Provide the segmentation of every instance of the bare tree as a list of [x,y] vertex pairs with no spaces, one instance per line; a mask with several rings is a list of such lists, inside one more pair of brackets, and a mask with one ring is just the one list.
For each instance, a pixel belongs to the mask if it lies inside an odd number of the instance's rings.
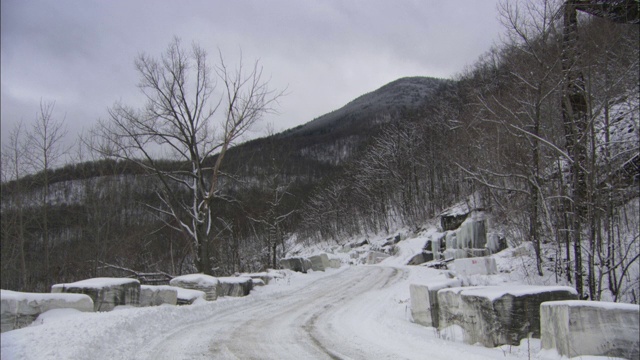
[[67,133],[66,127],[64,123],[65,119],[58,119],[54,117],[53,113],[55,106],[55,101],[46,102],[41,100],[38,114],[31,130],[28,134],[28,141],[31,154],[30,159],[33,170],[41,174],[41,183],[39,184],[42,188],[41,200],[42,212],[41,225],[42,231],[44,266],[43,270],[45,275],[43,277],[45,289],[49,286],[51,281],[50,256],[49,210],[50,170],[59,165],[64,156],[68,154],[68,148],[65,147],[63,141]]
[[[9,190],[8,193],[3,191],[3,202],[10,194],[12,207],[14,211],[7,210],[3,212],[3,222],[7,219],[8,226],[3,226],[2,240],[3,250],[3,273],[6,269],[4,265],[10,262],[4,255],[8,255],[9,251],[5,252],[5,245],[11,244],[15,244],[18,254],[19,272],[17,288],[24,291],[27,287],[27,274],[25,250],[25,231],[24,210],[22,188],[22,184],[19,180],[26,174],[26,165],[24,161],[27,153],[26,134],[22,123],[20,122],[12,129],[7,142],[2,148],[2,176],[3,190]],[[10,187],[9,180],[12,180]],[[10,217],[12,221],[8,221]]]
[[[136,109],[117,103],[109,110],[109,120],[100,122],[95,131],[103,140],[98,147],[101,152],[112,157],[134,161],[157,179],[156,193],[161,202],[160,206],[148,205],[170,226],[186,234],[193,242],[198,271],[210,274],[212,270],[209,247],[217,217],[211,206],[213,200],[221,195],[219,184],[222,163],[228,149],[266,113],[271,112],[283,92],[274,92],[263,77],[262,69],[257,60],[248,70],[241,61],[235,69],[229,68],[219,52],[219,63],[212,69],[209,65],[206,51],[194,43],[189,51],[182,47],[180,40],[175,38],[158,60],[144,54],[137,57],[135,64],[140,77],[139,87],[148,102],[144,108]],[[173,160],[180,161],[181,169],[174,169],[163,164],[158,155],[158,149],[169,151]],[[218,82],[222,85],[219,99],[216,86]]]

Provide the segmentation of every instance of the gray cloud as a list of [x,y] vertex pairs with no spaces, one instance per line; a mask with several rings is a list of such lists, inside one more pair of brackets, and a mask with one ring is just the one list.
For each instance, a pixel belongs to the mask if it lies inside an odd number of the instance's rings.
[[368,1],[312,0],[238,1],[76,0],[3,0],[1,4],[1,123],[3,140],[16,121],[33,121],[40,99],[56,101],[56,115],[65,118],[70,130],[70,142],[80,129],[90,127],[97,119],[106,117],[106,109],[119,99],[131,105],[142,105],[136,86],[137,78],[133,65],[136,55],[143,52],[156,56],[163,51],[173,36],[179,36],[185,43],[196,42],[209,51],[213,59],[219,47],[230,63],[237,61],[241,49],[245,62],[259,58],[274,88],[288,87],[289,95],[281,100],[280,115],[270,115],[265,120],[281,130],[298,125],[339,107],[356,97],[403,76],[451,77],[470,64],[496,41],[501,30],[496,17],[495,1],[460,0],[456,1]]

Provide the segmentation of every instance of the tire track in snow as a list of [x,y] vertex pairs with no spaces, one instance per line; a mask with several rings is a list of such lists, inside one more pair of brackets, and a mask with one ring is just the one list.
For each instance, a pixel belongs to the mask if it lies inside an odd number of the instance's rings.
[[267,358],[288,359],[344,359],[348,358],[333,349],[333,343],[342,341],[338,338],[326,343],[323,338],[316,336],[316,322],[326,314],[364,293],[387,286],[399,273],[397,269],[377,267],[354,267],[319,280],[299,289],[287,293],[241,302],[228,306],[200,322],[184,326],[150,345],[155,348],[147,353],[149,359],[190,359],[205,358],[228,359],[263,359]]

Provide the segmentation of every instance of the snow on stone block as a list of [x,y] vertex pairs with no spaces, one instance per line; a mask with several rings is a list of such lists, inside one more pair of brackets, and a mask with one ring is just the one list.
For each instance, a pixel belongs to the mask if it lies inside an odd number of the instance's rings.
[[389,255],[381,252],[373,251],[371,251],[367,253],[366,260],[366,264],[377,264],[381,262],[383,260],[389,257]]
[[94,311],[110,311],[117,306],[124,305],[139,306],[140,285],[139,281],[135,279],[123,278],[92,278],[72,283],[58,284],[52,286],[52,293],[71,293],[86,294],[92,298],[94,305]]
[[173,287],[177,293],[177,305],[189,305],[200,302],[205,302],[207,294],[203,291],[191,289],[187,289],[179,287]]
[[432,252],[428,252],[424,251],[422,252],[417,254],[411,257],[407,263],[407,265],[419,265],[424,263],[430,261],[434,260],[434,256]]
[[217,298],[217,289],[220,282],[217,278],[209,275],[201,274],[190,274],[176,277],[170,281],[170,285],[186,289],[203,291],[206,295],[204,300],[211,301],[215,301]]
[[575,301],[552,301],[541,304],[540,309],[541,333],[542,349],[555,349],[560,355],[570,357],[587,356],[620,357],[630,359],[640,359],[640,341],[639,337],[640,329],[640,306],[632,304],[627,304],[584,301],[573,300]]
[[294,257],[290,258],[285,258],[280,260],[280,264],[282,268],[287,269],[298,272],[306,273],[308,269],[311,269],[310,263],[307,262],[308,260],[301,257]]
[[[274,272],[260,272],[258,273],[242,273],[238,275],[241,277],[247,277],[251,278],[255,280],[261,280],[263,286],[264,285],[268,285],[274,278],[278,278],[283,276],[282,275],[278,273]],[[255,286],[256,282],[254,282]]]
[[340,268],[342,264],[340,259],[338,258],[330,258],[329,261],[329,267],[334,268]]
[[262,279],[256,278],[251,278],[253,288],[260,286],[264,286],[266,285],[264,281]]
[[140,294],[140,306],[146,307],[147,306],[158,306],[164,304],[177,305],[177,291],[175,287],[163,285],[156,286],[150,285],[141,285]]
[[487,347],[493,347],[501,345],[519,345],[521,340],[527,338],[530,333],[536,338],[540,338],[540,304],[547,301],[564,300],[572,300],[577,299],[577,292],[572,287],[558,286],[537,286],[515,285],[513,286],[462,287],[443,289],[438,292],[438,300],[440,309],[439,318],[439,325],[440,329],[455,325],[460,326],[465,332],[464,341],[469,344],[480,343]]
[[225,296],[240,297],[245,296],[249,294],[253,287],[253,280],[249,277],[218,277],[219,283],[217,289],[217,296]]
[[497,267],[495,259],[490,257],[478,257],[474,258],[470,258],[454,259],[454,267],[455,271],[459,274],[466,275],[492,275],[497,274]]
[[32,293],[18,292],[6,290],[0,290],[0,332],[9,331],[27,326],[33,322],[40,314],[53,309],[64,309],[68,308],[78,310],[84,312],[92,312],[94,308],[93,300],[88,295],[80,294],[63,294],[41,293]]
[[460,280],[454,279],[450,280],[447,280],[425,284],[410,284],[411,313],[414,322],[425,326],[438,328],[439,323],[439,308],[437,294],[438,291],[444,288],[455,287],[459,287],[462,285]]
[[315,271],[325,271],[325,269],[329,268],[329,259],[327,253],[322,253],[324,254],[315,255],[308,258],[311,262],[311,269]]

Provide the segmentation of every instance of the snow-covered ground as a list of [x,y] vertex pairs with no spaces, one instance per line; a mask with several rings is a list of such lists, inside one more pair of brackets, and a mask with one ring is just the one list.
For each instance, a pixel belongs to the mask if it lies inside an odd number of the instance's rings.
[[[307,256],[322,251],[330,251],[345,264],[341,268],[305,274],[282,270],[284,277],[274,279],[269,285],[255,288],[249,296],[241,298],[223,298],[210,302],[203,301],[187,306],[164,306],[142,308],[120,307],[110,312],[82,313],[72,310],[53,310],[43,314],[29,327],[2,333],[1,338],[1,359],[8,359],[303,359],[545,359],[556,360],[561,358],[555,351],[542,351],[539,339],[523,340],[520,346],[503,346],[495,348],[464,344],[462,330],[454,326],[440,331],[411,322],[409,285],[445,280],[450,274],[448,270],[437,270],[419,266],[405,266],[406,261],[419,251],[434,230],[427,230],[415,235],[400,234],[404,240],[395,245],[394,255],[375,265],[345,265],[349,263],[359,264],[364,257],[363,250],[376,249],[389,238],[372,238],[368,245],[347,251],[350,247],[329,242],[290,251]],[[478,285],[555,284],[549,277],[527,276],[527,267],[532,269],[531,249],[525,246],[493,255],[498,265],[499,275],[463,277],[463,283]]]
[[242,298],[225,298],[189,306],[166,306],[143,308],[123,308],[101,313],[84,313],[56,310],[44,314],[30,327],[1,334],[1,359],[192,359],[205,358],[228,359],[316,359],[331,358],[354,359],[489,359],[528,358],[530,350],[533,358],[540,358],[540,342],[536,339],[517,347],[509,346],[491,349],[463,344],[461,334],[455,329],[438,333],[433,329],[410,322],[409,284],[445,277],[441,271],[418,267],[366,266],[362,265],[305,274],[288,272],[285,278],[254,290],[250,296]]

